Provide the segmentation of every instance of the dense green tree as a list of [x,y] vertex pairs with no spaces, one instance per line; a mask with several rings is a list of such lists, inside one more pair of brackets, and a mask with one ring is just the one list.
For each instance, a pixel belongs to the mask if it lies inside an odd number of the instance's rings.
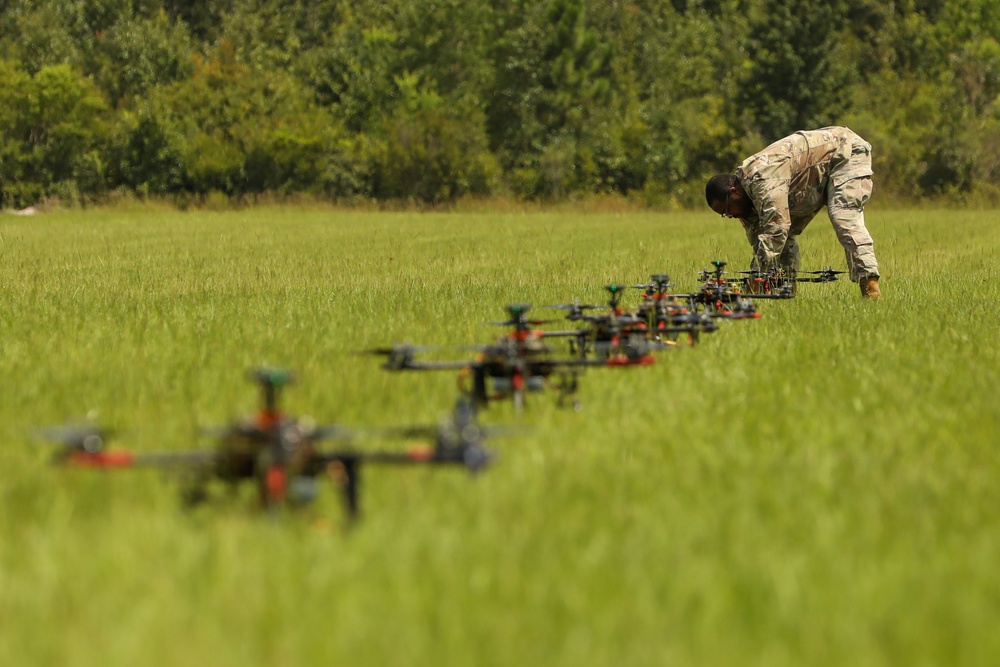
[[17,62],[28,72],[34,74],[41,70],[45,65],[63,63],[78,63],[80,59],[81,40],[69,32],[59,6],[55,3],[11,2],[0,11],[0,57]]
[[306,54],[300,66],[305,80],[313,88],[320,103],[331,108],[349,130],[359,132],[378,125],[386,108],[393,108],[400,101],[394,77],[402,73],[397,46],[398,32],[392,24],[390,12],[353,10],[350,2],[340,2],[339,20],[331,27],[326,41]]
[[[506,169],[510,170],[516,190],[529,195],[564,196],[568,191],[600,189],[602,167],[598,162],[621,129],[618,115],[621,111],[611,79],[613,51],[611,44],[602,40],[596,28],[588,23],[585,0],[549,0],[526,9],[520,2],[508,2],[498,8],[498,19],[502,33],[492,51],[497,77],[496,89],[487,113],[491,141]],[[610,139],[603,147],[587,139]]]
[[212,44],[220,37],[223,17],[235,10],[235,0],[164,0],[162,4],[172,20],[183,22],[195,39],[204,44]]
[[[671,193],[683,201],[690,201],[692,191],[700,188],[702,178],[734,163],[743,150],[738,141],[741,135],[731,117],[731,97],[735,89],[736,61],[727,50],[737,35],[738,22],[719,22],[708,12],[696,6],[679,12],[659,3],[653,3],[641,13],[641,30],[632,54],[638,79],[645,130],[642,134],[645,149],[643,157],[648,175],[647,189]],[[693,189],[688,183],[693,180],[699,182]]]
[[[351,147],[341,128],[328,113],[314,103],[308,89],[280,74],[252,70],[236,62],[232,51],[224,48],[217,59],[198,60],[192,78],[160,89],[125,125],[118,135],[118,152],[125,164],[118,174],[123,184],[148,192],[169,192],[184,189],[200,194],[216,190],[231,195],[265,192],[322,192],[336,197],[354,194],[335,190],[352,179],[330,170]],[[145,168],[145,160],[153,160],[161,169]]]
[[494,157],[488,149],[484,121],[481,113],[450,106],[430,87],[423,87],[415,74],[397,81],[405,101],[392,116],[386,118],[376,166],[377,182],[375,194],[381,198],[408,199],[433,203],[446,202],[467,194],[476,195],[489,194],[496,185],[498,170]]
[[736,101],[746,112],[747,129],[758,133],[770,141],[799,129],[834,124],[850,105],[849,89],[858,69],[847,54],[841,34],[845,28],[843,0],[805,0],[792,4],[782,0],[760,0],[749,14],[749,32],[746,40],[747,58],[745,73],[737,82]]
[[[698,204],[705,175],[732,168],[743,156],[795,128],[847,123],[874,143],[878,188],[884,192],[967,198],[1000,190],[1000,102],[1000,16],[996,0],[801,0],[437,0],[426,4],[404,0],[0,0],[1,172],[6,199],[22,202],[56,193],[70,199],[99,193],[109,185],[149,193],[313,192],[332,197],[368,196],[439,202],[472,193],[561,198],[592,192],[641,192],[648,200]],[[77,108],[62,102],[80,94]]]
[[30,204],[45,196],[53,195],[77,200],[83,193],[98,193],[104,188],[104,161],[100,150],[107,128],[107,104],[92,83],[67,65],[45,66],[34,77],[8,61],[0,61],[0,180],[5,204],[19,206]]
[[145,95],[150,89],[186,78],[192,72],[192,56],[190,40],[185,25],[170,22],[165,12],[159,11],[147,17],[138,16],[124,17],[112,25],[97,38],[88,56],[88,68],[95,80],[108,95],[112,103],[127,102],[132,98]]
[[309,4],[297,1],[278,4],[265,0],[241,0],[233,3],[233,10],[222,17],[220,34],[233,45],[240,61],[250,67],[277,71],[282,70],[288,71],[301,56],[302,44],[300,36],[300,18],[306,14],[305,7]]

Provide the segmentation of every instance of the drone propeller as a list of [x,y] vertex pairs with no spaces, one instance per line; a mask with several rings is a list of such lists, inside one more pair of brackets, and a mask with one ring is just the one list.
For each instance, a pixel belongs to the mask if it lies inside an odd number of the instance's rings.
[[415,356],[420,352],[432,349],[440,349],[436,347],[418,346],[407,344],[396,344],[389,347],[382,347],[365,350],[358,354],[386,357],[386,361],[382,364],[382,368],[388,370],[402,370],[412,368],[415,363]]
[[602,308],[606,306],[591,304],[582,304],[575,300],[572,304],[559,304],[543,306],[545,308],[568,311],[566,318],[571,321],[582,319],[585,317],[584,311]]
[[527,319],[526,314],[531,308],[531,304],[525,303],[517,303],[513,304],[508,304],[505,308],[509,316],[507,320],[501,321],[488,322],[488,324],[498,326],[514,326],[520,328],[526,328],[530,326],[536,326],[555,322],[557,320],[533,319]]
[[797,282],[816,282],[814,283],[830,282],[838,280],[837,276],[848,272],[844,271],[836,270],[831,267],[817,271],[810,271],[798,272],[802,274],[816,276],[813,278],[797,278]]
[[582,304],[575,300],[573,303],[565,304],[551,304],[542,306],[542,307],[551,309],[575,311],[579,310],[583,310],[603,308],[603,305],[591,304]]
[[142,453],[127,449],[106,450],[105,445],[113,432],[89,424],[61,427],[52,427],[40,429],[37,435],[41,440],[63,446],[55,455],[54,460],[57,464],[88,468],[116,469],[138,467],[176,467],[188,465],[205,465],[214,457],[214,452],[197,451],[177,452],[156,452]]
[[534,326],[548,324],[557,322],[560,320],[548,319],[509,319],[511,320],[499,321],[491,321],[485,323],[494,326],[524,326],[529,325]]
[[632,285],[632,288],[646,290],[650,292],[661,293],[665,292],[667,288],[671,286],[669,279],[669,275],[665,274],[651,274],[649,283]]
[[112,431],[90,424],[81,424],[77,425],[48,427],[37,430],[36,437],[42,441],[62,445],[65,450],[60,455],[66,455],[74,452],[97,453],[102,451],[107,440],[113,435]]
[[840,270],[836,270],[830,267],[824,269],[816,271],[799,271],[799,273],[807,274],[826,275],[836,275],[848,273],[846,271]]
[[403,343],[363,350],[357,353],[362,355],[383,356],[390,356],[402,354],[414,354],[426,351],[442,349],[440,346],[419,346]]

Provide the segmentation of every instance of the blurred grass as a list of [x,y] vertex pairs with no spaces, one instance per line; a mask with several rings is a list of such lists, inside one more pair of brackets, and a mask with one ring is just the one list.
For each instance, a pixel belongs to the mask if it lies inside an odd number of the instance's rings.
[[[429,423],[448,410],[456,393],[452,374],[394,375],[356,351],[400,341],[445,345],[490,342],[505,302],[603,301],[605,282],[643,283],[652,272],[669,272],[680,290],[695,287],[697,271],[719,257],[742,269],[749,254],[735,224],[702,214],[604,213],[362,213],[320,209],[260,209],[236,212],[90,211],[0,220],[0,437],[0,665],[470,665],[844,665],[989,665],[1000,652],[994,628],[1000,610],[997,368],[999,217],[996,212],[868,211],[882,270],[883,302],[862,302],[852,284],[804,285],[793,302],[761,302],[762,320],[729,323],[695,348],[671,350],[652,368],[593,370],[582,379],[583,413],[559,410],[550,396],[534,395],[521,418],[506,404],[488,410],[486,421],[527,425],[527,434],[493,443],[501,459],[475,479],[454,470],[365,469],[361,524],[346,534],[332,489],[307,513],[271,521],[238,502],[181,512],[175,485],[151,472],[104,474],[53,468],[30,432],[96,411],[124,445],[145,449],[189,447],[198,426],[221,422],[255,408],[256,394],[243,372],[262,363],[288,366],[301,380],[284,395],[289,412],[350,424]],[[843,267],[842,252],[822,215],[803,234],[803,268]]]

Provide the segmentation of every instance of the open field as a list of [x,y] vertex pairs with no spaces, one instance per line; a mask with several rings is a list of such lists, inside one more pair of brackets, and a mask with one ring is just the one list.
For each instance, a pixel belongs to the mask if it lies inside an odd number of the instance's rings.
[[[0,217],[0,666],[253,665],[630,665],[994,665],[1000,653],[1000,409],[997,402],[1000,310],[1000,212],[871,211],[867,214],[883,272],[881,303],[863,302],[849,282],[803,286],[793,302],[761,302],[762,320],[726,323],[699,346],[667,351],[652,368],[590,370],[582,380],[583,412],[559,410],[548,395],[533,395],[523,416],[501,403],[484,414],[488,422],[525,424],[526,434],[493,442],[501,458],[478,478],[452,469],[366,469],[362,523],[348,533],[332,488],[305,514],[268,518],[237,502],[182,512],[174,484],[153,472],[104,473],[53,468],[31,429],[98,411],[102,423],[119,431],[119,443],[145,449],[188,447],[198,425],[218,423],[255,408],[256,389],[242,378],[245,370],[265,362],[293,368],[300,380],[284,394],[289,412],[350,424],[408,424],[432,421],[449,409],[456,392],[452,374],[392,375],[352,351],[399,341],[452,344],[490,342],[505,303],[603,300],[605,282],[643,282],[651,272],[669,272],[680,289],[694,288],[699,270],[718,257],[741,269],[750,256],[739,224],[704,213],[385,214],[309,209],[262,209],[221,214],[148,210]],[[802,237],[803,268],[844,267],[842,253],[822,213]]]

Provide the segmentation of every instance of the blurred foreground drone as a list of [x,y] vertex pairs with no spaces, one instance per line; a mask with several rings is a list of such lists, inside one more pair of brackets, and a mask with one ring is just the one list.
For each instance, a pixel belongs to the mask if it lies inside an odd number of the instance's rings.
[[484,446],[483,430],[477,426],[474,405],[462,399],[457,403],[451,417],[432,430],[428,427],[412,427],[399,435],[433,438],[433,444],[414,446],[402,451],[367,451],[348,448],[329,451],[320,450],[317,444],[324,440],[350,440],[353,431],[337,425],[318,425],[305,418],[297,419],[282,412],[277,405],[278,391],[293,380],[291,374],[283,369],[263,368],[252,373],[262,390],[262,405],[256,414],[210,431],[217,440],[216,448],[185,451],[143,452],[126,449],[104,449],[109,432],[93,426],[45,429],[42,438],[62,445],[55,458],[57,463],[76,467],[108,469],[139,468],[164,468],[177,471],[183,483],[182,497],[187,505],[195,505],[209,499],[211,482],[221,482],[232,489],[247,481],[255,486],[262,506],[273,510],[283,505],[300,506],[313,502],[317,494],[317,479],[323,475],[341,488],[348,518],[354,520],[359,512],[358,488],[361,464],[458,464],[474,472],[486,466],[493,456]]

